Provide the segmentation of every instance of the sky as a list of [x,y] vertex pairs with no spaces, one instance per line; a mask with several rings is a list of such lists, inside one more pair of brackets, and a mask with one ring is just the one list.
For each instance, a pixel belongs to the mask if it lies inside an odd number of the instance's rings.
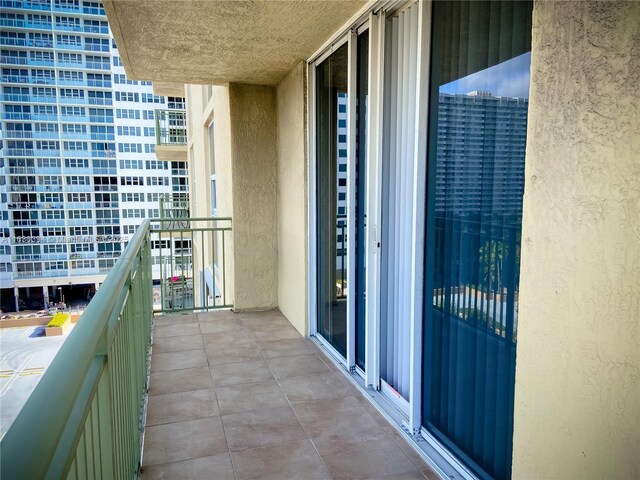
[[481,71],[472,74],[444,85],[439,88],[440,93],[465,94],[475,90],[480,90],[489,91],[495,96],[502,96],[528,98],[529,94],[531,51]]

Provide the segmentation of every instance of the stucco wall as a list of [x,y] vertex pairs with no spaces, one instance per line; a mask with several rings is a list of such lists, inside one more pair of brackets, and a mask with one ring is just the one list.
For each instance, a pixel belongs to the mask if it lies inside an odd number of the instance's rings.
[[[218,217],[233,217],[232,181],[231,166],[231,145],[229,99],[229,86],[217,86],[212,88],[211,99],[206,95],[206,87],[198,85],[187,85],[186,90],[188,125],[188,146],[190,181],[190,198],[191,216],[196,217],[211,217],[211,198],[210,177],[212,173],[209,148],[208,127],[212,119],[215,123],[214,132],[214,143],[216,164]],[[234,245],[231,237],[225,237],[225,260],[227,264],[225,272],[227,302],[233,303],[234,295]],[[204,249],[205,261],[208,265],[212,264],[211,238],[205,238],[206,244]],[[195,235],[194,240],[195,257],[200,259],[202,249],[200,235]],[[217,258],[221,258],[222,250],[218,244]],[[196,293],[200,292],[198,283]]]
[[277,306],[277,266],[276,163],[277,156],[276,143],[276,92],[274,87],[237,84],[229,84],[229,99],[231,151],[233,217],[235,262],[235,309],[240,310],[263,308],[273,308]]
[[595,479],[640,477],[640,364],[639,360],[640,204],[640,2],[536,2],[534,6],[530,104],[526,164],[516,382],[513,469],[513,478]]
[[303,336],[307,333],[307,244],[306,235],[307,215],[306,152],[305,63],[301,62],[277,85],[277,185],[278,189],[277,206],[278,248],[278,304],[281,311]]

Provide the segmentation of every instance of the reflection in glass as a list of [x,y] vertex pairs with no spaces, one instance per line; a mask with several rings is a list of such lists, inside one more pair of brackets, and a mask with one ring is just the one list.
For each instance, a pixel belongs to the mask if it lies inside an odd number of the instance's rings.
[[332,345],[342,356],[346,356],[347,284],[347,144],[347,75],[348,51],[345,43],[316,68],[316,82],[317,181],[317,327],[318,333]]
[[529,83],[531,10],[530,2],[472,2],[434,2],[433,44],[429,144],[425,313],[424,423],[429,430],[458,454],[481,477],[510,478],[511,464],[521,225]]

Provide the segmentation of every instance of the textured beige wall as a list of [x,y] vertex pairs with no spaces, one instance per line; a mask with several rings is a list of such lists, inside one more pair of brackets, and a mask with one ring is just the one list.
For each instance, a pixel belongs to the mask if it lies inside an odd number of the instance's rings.
[[276,169],[277,158],[276,139],[276,92],[274,87],[237,84],[229,84],[229,99],[231,151],[233,219],[235,262],[235,306],[237,310],[272,308],[277,306],[278,283],[277,270],[277,223],[276,206],[277,202]]
[[513,477],[531,479],[640,478],[640,332],[639,327],[640,235],[640,2],[536,2],[533,19],[532,73],[526,167],[515,403]]
[[[207,217],[211,215],[211,193],[210,184],[211,168],[208,133],[208,126],[212,119],[215,123],[214,136],[218,198],[218,217],[233,217],[232,179],[231,130],[229,103],[229,86],[213,86],[210,100],[206,94],[206,87],[198,85],[187,85],[186,90],[188,125],[188,145],[190,176],[190,199],[191,215],[195,217]],[[226,293],[228,302],[233,303],[234,295],[234,242],[227,236],[225,240],[226,280]],[[212,264],[211,238],[206,238],[207,245],[204,249],[206,264]],[[197,235],[194,241],[195,256],[200,259],[201,251],[200,239]],[[221,256],[221,244],[216,255]],[[199,292],[198,285],[195,292]]]
[[306,144],[306,86],[305,63],[301,62],[277,85],[277,151],[278,155],[277,168],[277,184],[278,188],[277,209],[278,243],[278,304],[281,311],[303,336],[307,333],[307,243],[306,239],[307,223]]

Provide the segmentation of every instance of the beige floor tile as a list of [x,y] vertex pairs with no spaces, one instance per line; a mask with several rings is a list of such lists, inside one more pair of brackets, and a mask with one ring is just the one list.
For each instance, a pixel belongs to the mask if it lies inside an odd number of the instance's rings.
[[413,472],[409,472],[405,473],[388,475],[378,476],[368,477],[370,478],[366,480],[425,480],[425,476],[419,471],[415,471]]
[[192,313],[182,314],[160,315],[154,317],[154,325],[156,326],[175,325],[180,324],[197,323],[197,319],[196,314]]
[[290,402],[298,402],[325,399],[348,396],[350,391],[336,376],[332,371],[326,373],[314,374],[310,375],[282,378],[278,380],[282,390]]
[[239,319],[231,318],[222,318],[222,319],[200,320],[200,330],[202,334],[213,334],[230,331],[241,331],[245,328],[243,323]]
[[153,332],[154,338],[174,337],[178,336],[195,335],[200,335],[200,331],[198,323],[187,323],[183,324],[156,325]]
[[241,321],[248,329],[275,328],[280,327],[291,326],[290,322],[282,315],[254,316],[248,317],[241,315]]
[[229,453],[218,455],[158,465],[147,467],[142,470],[142,480],[234,480],[235,478]]
[[265,359],[277,357],[296,355],[304,355],[314,353],[303,338],[296,338],[294,339],[283,340],[271,342],[260,342],[257,344],[260,350],[262,355]]
[[284,318],[281,312],[277,309],[269,309],[271,310],[257,311],[249,311],[239,312],[238,315],[244,319],[258,319],[275,317],[279,317]]
[[238,330],[227,331],[210,334],[205,334],[202,336],[206,347],[211,346],[216,347],[239,346],[251,346],[257,349],[254,339],[252,337],[246,329],[236,329]]
[[358,400],[351,396],[338,398],[303,402],[293,404],[294,410],[307,434],[312,440],[322,437],[330,437],[357,438],[363,439],[376,437],[380,432],[380,427],[369,413],[364,410]]
[[276,381],[268,381],[266,382],[255,383],[222,387],[216,387],[216,393],[218,400],[220,411],[222,415],[247,411],[259,410],[283,407],[289,404]]
[[249,448],[271,445],[306,439],[307,437],[300,423],[291,407],[288,406],[274,409],[258,410],[221,416],[227,438],[228,445],[231,451],[243,450]]
[[415,450],[402,436],[393,426],[386,422],[385,429],[387,433],[392,439],[409,458],[420,471],[428,471],[432,469],[429,466]]
[[151,370],[152,373],[174,370],[208,366],[207,358],[204,350],[187,350],[189,351],[165,353],[155,353],[152,355]]
[[246,450],[238,452],[232,452],[231,456],[235,471],[237,480],[259,479],[264,480],[306,480],[329,479],[327,471],[313,446],[309,440]]
[[340,366],[330,358],[326,351],[322,349],[313,341],[309,339],[305,339],[308,346],[312,349],[313,353],[317,354],[320,359],[333,371],[340,371],[344,368]]
[[267,359],[267,363],[277,379],[296,376],[324,373],[330,373],[329,368],[314,354],[305,355],[278,357]]
[[230,310],[217,310],[213,311],[205,312],[200,312],[196,314],[197,320],[201,322],[204,321],[218,320],[230,318],[240,319],[240,315]]
[[159,337],[161,338],[154,337],[153,346],[153,353],[162,353],[191,350],[202,349],[205,347],[204,346],[201,335],[189,335],[183,336]]
[[301,337],[297,330],[292,326],[276,326],[274,327],[266,327],[257,329],[255,328],[250,330],[250,333],[256,342],[268,342],[292,339],[299,339]]
[[251,345],[206,345],[206,354],[210,365],[212,366],[233,363],[256,361],[262,360],[260,352],[255,344]]
[[144,465],[148,466],[214,455],[229,452],[220,417],[207,418],[147,427],[145,433]]
[[312,440],[333,479],[339,480],[344,479],[365,479],[375,477],[382,477],[390,475],[411,474],[421,474],[415,466],[396,444],[384,432],[375,437],[367,439],[362,439],[355,435],[348,439],[332,437],[325,437]]
[[150,396],[178,392],[208,389],[213,388],[209,367],[201,367],[199,368],[185,369],[154,373],[150,374],[149,393]]
[[244,362],[215,365],[210,368],[214,386],[219,386],[234,385],[266,381],[274,378],[267,364],[263,360]]
[[211,388],[206,390],[198,390],[165,394],[149,397],[147,418],[146,422],[147,426],[177,422],[215,416],[219,414],[215,393]]

